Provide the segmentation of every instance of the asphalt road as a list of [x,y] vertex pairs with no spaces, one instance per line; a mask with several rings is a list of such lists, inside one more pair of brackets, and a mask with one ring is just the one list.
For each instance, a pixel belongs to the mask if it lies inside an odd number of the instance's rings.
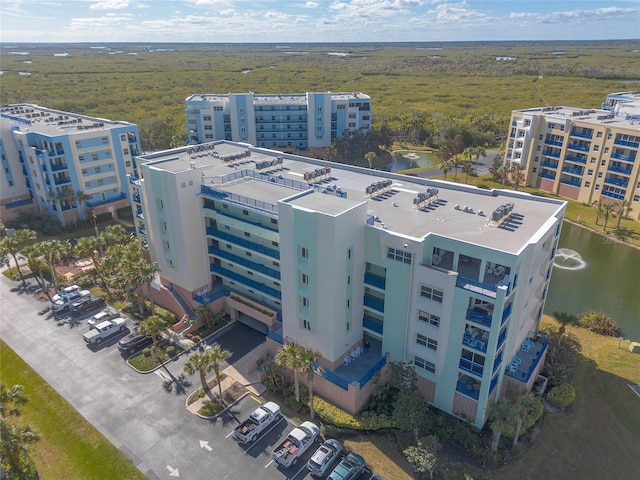
[[[285,417],[256,442],[248,446],[239,445],[233,437],[233,430],[262,400],[249,395],[231,409],[213,421],[203,420],[186,412],[185,403],[188,394],[199,386],[198,376],[187,377],[182,370],[188,358],[184,355],[153,373],[140,374],[129,368],[115,343],[125,334],[119,335],[96,348],[88,348],[81,335],[88,330],[86,320],[90,314],[76,321],[37,314],[47,305],[28,294],[10,291],[18,285],[0,275],[0,294],[1,310],[0,337],[76,409],[130,459],[135,466],[149,479],[255,479],[267,480],[284,478],[299,480],[311,478],[304,465],[317,446],[311,447],[294,467],[285,470],[272,461],[271,453],[295,425]],[[216,342],[234,353],[228,361],[229,365],[265,340],[264,336],[242,324],[234,323],[209,342]],[[361,479],[374,478],[368,471]]]

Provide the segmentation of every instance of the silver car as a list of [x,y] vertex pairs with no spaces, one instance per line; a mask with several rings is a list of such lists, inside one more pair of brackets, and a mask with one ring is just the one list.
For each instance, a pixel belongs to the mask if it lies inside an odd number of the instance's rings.
[[329,469],[340,457],[343,448],[341,443],[334,439],[328,439],[320,446],[309,460],[307,466],[312,476],[324,476]]

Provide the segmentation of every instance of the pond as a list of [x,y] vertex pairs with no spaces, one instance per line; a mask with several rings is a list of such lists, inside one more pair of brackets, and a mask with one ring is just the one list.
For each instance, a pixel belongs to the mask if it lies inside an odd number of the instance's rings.
[[622,329],[625,337],[634,341],[640,341],[640,297],[638,286],[640,267],[640,250],[611,240],[586,229],[564,222],[562,232],[555,258],[553,272],[545,306],[545,313],[566,312],[577,315],[587,309],[596,309],[608,313]]
[[436,154],[432,152],[401,150],[397,150],[402,156],[392,162],[389,167],[391,172],[395,172],[420,167],[436,167],[441,161]]

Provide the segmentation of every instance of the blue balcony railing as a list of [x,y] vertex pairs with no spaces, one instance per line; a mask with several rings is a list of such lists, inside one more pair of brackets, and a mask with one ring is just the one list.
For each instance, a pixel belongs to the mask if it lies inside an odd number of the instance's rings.
[[510,315],[512,311],[512,303],[509,303],[507,307],[505,308],[503,312],[501,324],[504,324]]
[[611,184],[625,188],[627,187],[629,183],[628,180],[624,180],[616,179],[609,177],[605,177],[605,183]]
[[327,369],[321,369],[319,376],[338,386],[348,392],[349,382],[343,378],[342,378],[333,372]]
[[224,250],[212,246],[208,246],[208,253],[227,260],[233,263],[241,265],[249,269],[263,274],[278,280],[280,280],[281,276],[279,271],[270,268]]
[[632,168],[625,168],[618,166],[614,165],[610,165],[608,168],[609,171],[626,175],[631,175],[632,171]]
[[526,383],[530,380],[532,373],[536,370],[548,347],[549,342],[548,337],[540,336],[534,341],[532,349],[535,349],[536,355],[530,362],[528,366],[522,364],[515,369],[512,364],[507,366],[505,373],[506,375],[519,380],[524,383]]
[[211,227],[206,227],[206,234],[217,238],[231,242],[248,249],[271,257],[277,259],[281,258],[280,257],[279,251],[228,233]]
[[482,325],[484,326],[491,327],[492,319],[492,315],[488,313],[484,310],[474,309],[467,309],[466,319]]
[[586,152],[588,152],[590,148],[589,146],[580,144],[570,144],[566,147],[569,149],[581,151]]
[[103,200],[87,201],[86,200],[85,205],[89,208],[91,208],[118,201],[121,200],[126,199],[127,197],[125,193],[120,193],[119,195],[109,198]]
[[473,362],[464,358],[460,358],[459,367],[464,370],[472,373],[479,376],[483,376],[484,366]]
[[[457,287],[472,291],[492,298],[496,298],[497,287],[498,286],[482,282],[459,275],[457,276],[456,283]],[[509,285],[508,283],[504,284],[508,287]]]
[[201,304],[206,305],[211,303],[220,298],[230,295],[230,291],[227,289],[218,289],[220,290],[206,292],[201,294],[192,294],[192,299]]
[[493,365],[493,369],[492,371],[494,374],[499,367],[502,362],[503,355],[503,351],[500,351],[496,357],[495,357]]
[[591,139],[593,135],[593,133],[592,132],[588,132],[576,130],[575,130],[570,133],[571,137],[572,136]]
[[543,160],[541,163],[542,168],[543,167],[556,169],[558,166],[558,162],[552,162],[547,160]]
[[639,148],[640,146],[640,142],[636,142],[627,140],[619,139],[618,138],[613,142],[617,145],[621,145],[634,148]]
[[474,388],[474,385],[472,384],[458,381],[456,385],[456,391],[475,400],[479,400],[479,389]]
[[379,322],[373,320],[364,316],[363,319],[362,326],[372,331],[382,335],[383,333],[383,324]]
[[364,283],[375,287],[384,290],[386,286],[386,279],[370,273],[365,272],[364,277]]
[[626,197],[622,194],[620,194],[613,192],[605,190],[603,190],[601,195],[618,200],[622,200]]
[[363,304],[368,307],[378,311],[380,312],[384,312],[384,301],[375,298],[368,295],[365,295],[363,299]]
[[359,382],[360,388],[364,387],[375,375],[381,369],[386,365],[387,361],[386,354],[360,378]]
[[246,277],[217,265],[211,263],[210,268],[211,272],[222,277],[226,278],[244,285],[249,288],[256,290],[279,300],[281,299],[281,292],[273,288],[269,287],[254,280]]
[[573,175],[582,176],[584,172],[582,169],[576,169],[569,167],[563,167],[562,170],[563,173],[567,173]]
[[499,380],[499,375],[495,375],[492,379],[490,385],[489,391],[489,395],[491,395],[491,394],[497,385]]
[[577,181],[574,179],[568,179],[564,178],[566,179],[561,179],[560,183],[574,187],[580,187],[581,185],[581,181]]
[[565,160],[568,161],[576,163],[586,164],[587,159],[584,157],[573,155],[565,155]]
[[[284,340],[282,334],[280,333],[270,331],[267,333],[267,337],[282,345],[284,344]],[[282,331],[280,328],[280,332]]]
[[542,153],[543,155],[552,157],[557,158],[561,157],[560,156],[560,152],[558,151],[553,150],[549,149],[545,149]]
[[539,177],[545,178],[548,179],[555,180],[556,175],[555,172],[553,172],[543,171],[539,173]]
[[500,348],[506,339],[507,329],[507,327],[504,327],[500,332],[498,339],[497,345],[496,349],[500,349]]
[[463,338],[463,344],[481,352],[486,353],[487,349],[487,341],[479,339],[467,333],[464,333]]
[[33,198],[28,198],[30,199],[25,199],[16,201],[3,205],[5,209],[11,209],[16,208],[33,203]]
[[615,152],[617,153],[611,153],[611,158],[630,162],[634,162],[635,160],[635,155],[628,155]]
[[51,164],[51,170],[54,172],[68,169],[68,165],[66,164]]
[[544,142],[545,144],[557,146],[562,146],[563,144],[564,143],[560,140],[556,140],[546,139]]

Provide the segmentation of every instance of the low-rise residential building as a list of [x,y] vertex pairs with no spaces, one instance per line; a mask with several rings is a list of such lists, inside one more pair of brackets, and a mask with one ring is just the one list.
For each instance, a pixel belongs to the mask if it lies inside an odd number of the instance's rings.
[[419,376],[418,386],[425,399],[434,406],[481,427],[487,419],[490,404],[508,388],[530,388],[543,366],[548,340],[538,331],[566,204],[562,201],[506,190],[485,190],[470,186],[418,178],[311,159],[227,141],[221,141],[139,156],[137,176],[130,179],[138,238],[161,268],[161,283],[152,289],[159,300],[171,298],[187,313],[203,303],[225,309],[232,318],[265,332],[273,352],[287,340],[321,352],[323,369],[316,374],[315,389],[321,395],[352,413],[364,409],[373,388],[372,378],[391,361],[411,362]]
[[189,143],[194,144],[222,140],[239,141],[257,146],[289,152],[302,151],[312,148],[328,146],[333,139],[341,137],[346,130],[353,131],[358,129],[371,130],[371,100],[369,96],[358,92],[339,93],[323,92],[308,92],[304,94],[266,94],[244,93],[214,94],[197,94],[186,98],[186,116],[189,139]]
[[0,204],[0,218],[7,220],[14,218],[20,210],[29,209],[39,212],[47,212],[64,223],[88,218],[88,212],[100,213],[128,205],[128,184],[127,175],[134,172],[133,158],[141,153],[141,149],[137,125],[125,122],[113,121],[55,110],[30,104],[13,104],[0,106],[0,151],[2,164]]
[[630,214],[632,218],[640,219],[640,162],[637,157],[640,146],[640,92],[622,92],[608,95],[601,109],[587,109],[562,106],[531,108],[512,112],[507,148],[506,161],[510,166],[519,165],[525,176],[524,181],[533,187],[587,204],[598,202],[612,203],[625,201],[631,207]]

